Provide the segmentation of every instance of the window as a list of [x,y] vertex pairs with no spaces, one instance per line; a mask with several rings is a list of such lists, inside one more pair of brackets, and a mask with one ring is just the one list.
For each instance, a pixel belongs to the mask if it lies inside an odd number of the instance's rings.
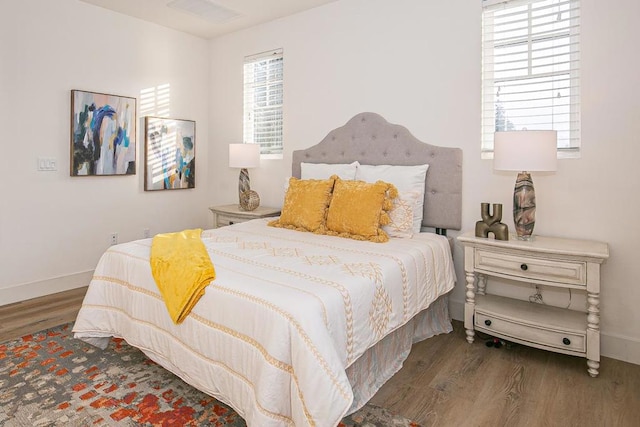
[[493,132],[504,130],[556,130],[558,135],[558,157],[578,157],[580,145],[580,64],[579,60],[580,0],[483,0],[482,28],[482,158],[493,158]]
[[244,142],[259,144],[261,148],[261,157],[268,157],[281,158],[283,149],[283,51],[281,49],[245,57],[244,65]]

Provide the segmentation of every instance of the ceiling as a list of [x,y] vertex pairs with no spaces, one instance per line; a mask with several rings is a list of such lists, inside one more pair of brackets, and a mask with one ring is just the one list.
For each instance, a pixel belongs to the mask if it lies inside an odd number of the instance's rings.
[[85,2],[167,27],[195,35],[202,38],[209,39],[228,33],[310,9],[337,0],[80,0]]

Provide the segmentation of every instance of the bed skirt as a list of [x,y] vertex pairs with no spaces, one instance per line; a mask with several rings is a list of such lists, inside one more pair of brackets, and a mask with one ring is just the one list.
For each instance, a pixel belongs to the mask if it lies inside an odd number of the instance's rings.
[[350,366],[347,368],[346,372],[354,394],[354,401],[347,414],[355,412],[367,403],[382,386],[388,380],[402,368],[404,361],[408,356],[413,344],[439,334],[448,333],[453,330],[448,309],[448,293],[440,297],[427,308],[418,314],[407,323],[370,348]]

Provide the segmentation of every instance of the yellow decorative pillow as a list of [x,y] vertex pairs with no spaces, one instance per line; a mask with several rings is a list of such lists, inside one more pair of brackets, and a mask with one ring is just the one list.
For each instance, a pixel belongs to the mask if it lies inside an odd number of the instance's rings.
[[294,177],[290,178],[280,218],[268,223],[270,226],[293,229],[300,231],[308,231],[321,234],[325,231],[325,227],[326,211],[330,201],[335,181],[337,177],[335,175],[326,180],[301,180]]
[[358,240],[366,240],[374,242],[386,242],[389,238],[381,226],[388,224],[390,220],[387,212],[392,208],[392,199],[397,197],[397,190],[393,185],[380,181],[373,184],[362,181],[348,181],[337,179],[335,183],[332,197],[327,216],[326,226],[327,230],[324,234],[350,238]]

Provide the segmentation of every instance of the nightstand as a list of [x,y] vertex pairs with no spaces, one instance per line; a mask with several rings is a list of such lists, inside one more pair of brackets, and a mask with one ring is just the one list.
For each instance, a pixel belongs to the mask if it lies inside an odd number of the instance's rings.
[[272,217],[280,215],[280,209],[276,208],[259,206],[259,207],[252,211],[244,211],[236,204],[229,205],[215,206],[209,208],[213,214],[214,218],[213,224],[213,228],[216,228],[260,218]]
[[[531,241],[516,240],[513,235],[506,241],[477,237],[473,231],[458,236],[458,240],[464,247],[464,265],[466,277],[465,317],[464,321],[468,342],[472,344],[476,330],[490,335],[537,348],[587,358],[588,374],[594,377],[598,375],[600,356],[600,316],[599,307],[600,295],[600,266],[609,257],[608,244],[599,242],[537,236]],[[584,312],[494,295],[486,294],[487,277],[497,277],[548,287],[569,289],[573,291],[586,293],[587,306]]]

